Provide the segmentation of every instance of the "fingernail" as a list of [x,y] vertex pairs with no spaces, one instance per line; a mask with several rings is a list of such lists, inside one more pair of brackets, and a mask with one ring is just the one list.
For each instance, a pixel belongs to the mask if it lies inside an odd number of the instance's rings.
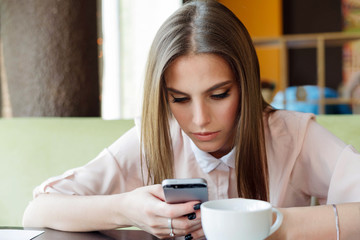
[[202,203],[198,203],[194,205],[193,208],[195,210],[199,210]]
[[194,220],[196,217],[196,213],[190,213],[192,214],[188,214],[187,216],[189,220]]
[[185,237],[185,240],[192,240],[193,238],[191,234],[187,234]]

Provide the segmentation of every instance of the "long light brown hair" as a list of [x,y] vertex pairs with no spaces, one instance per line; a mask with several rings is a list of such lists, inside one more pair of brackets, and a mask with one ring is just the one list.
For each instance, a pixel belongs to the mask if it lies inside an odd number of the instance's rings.
[[160,183],[164,178],[173,178],[173,151],[168,121],[171,115],[168,104],[164,77],[164,73],[172,61],[181,55],[206,53],[217,54],[227,61],[235,76],[241,97],[235,126],[236,134],[235,140],[236,156],[237,189],[239,197],[268,200],[268,171],[265,146],[263,123],[263,114],[268,105],[262,98],[260,87],[260,77],[258,59],[251,39],[247,30],[238,18],[228,9],[216,1],[199,0],[188,2],[167,19],[157,33],[150,50],[145,77],[141,132],[141,150],[144,154],[143,159],[147,167],[148,183]]

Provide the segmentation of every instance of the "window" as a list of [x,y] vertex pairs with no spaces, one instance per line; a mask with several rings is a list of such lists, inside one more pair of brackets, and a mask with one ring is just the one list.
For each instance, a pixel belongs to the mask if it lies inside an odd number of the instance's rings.
[[182,0],[102,0],[102,52],[103,50],[102,59],[102,118],[109,119],[132,118],[141,114],[142,94],[143,78],[144,80],[146,62],[149,49],[156,32],[162,23],[182,4]]

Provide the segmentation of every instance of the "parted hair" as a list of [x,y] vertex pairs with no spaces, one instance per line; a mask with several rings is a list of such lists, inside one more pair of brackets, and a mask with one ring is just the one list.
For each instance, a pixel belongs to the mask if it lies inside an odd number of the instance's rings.
[[246,28],[241,22],[230,10],[220,3],[214,0],[198,0],[188,2],[181,7],[167,19],[157,32],[149,52],[144,85],[144,92],[141,129],[141,136],[142,168],[147,170],[147,184],[158,183],[167,178],[174,178],[174,166],[173,162],[174,156],[169,126],[169,119],[171,115],[168,104],[164,73],[168,67],[177,57],[189,54],[216,54],[224,59],[229,65],[235,76],[240,95],[240,101],[234,128],[236,132],[234,143],[236,149],[235,160],[237,179],[237,188],[239,197],[268,200],[268,170],[265,146],[263,122],[263,115],[268,108],[268,104],[264,101],[261,94],[259,66],[257,56],[250,36]]

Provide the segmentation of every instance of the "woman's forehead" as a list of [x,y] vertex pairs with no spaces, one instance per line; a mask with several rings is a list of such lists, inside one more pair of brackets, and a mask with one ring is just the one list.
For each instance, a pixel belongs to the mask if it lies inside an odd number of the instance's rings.
[[187,79],[198,80],[200,79],[205,80],[216,80],[220,81],[224,79],[231,80],[235,77],[228,63],[221,57],[217,55],[213,54],[190,54],[188,55],[184,55],[177,58],[171,63],[167,69],[164,74],[167,85],[172,84],[181,81],[186,81]]

